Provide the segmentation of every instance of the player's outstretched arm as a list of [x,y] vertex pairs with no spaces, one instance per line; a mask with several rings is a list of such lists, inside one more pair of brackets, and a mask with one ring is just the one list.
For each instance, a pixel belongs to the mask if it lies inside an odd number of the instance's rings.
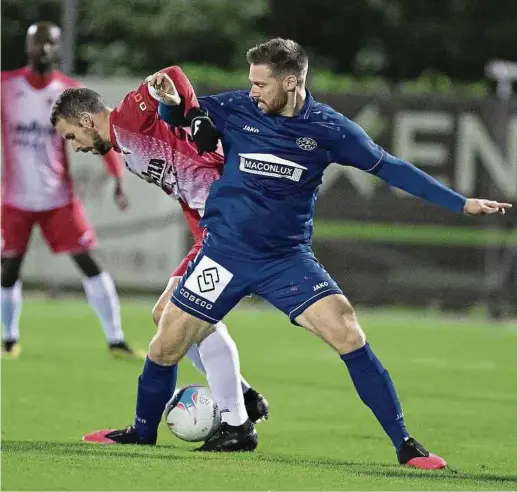
[[341,128],[344,138],[339,139],[334,148],[334,158],[336,162],[350,165],[375,175],[388,183],[413,195],[449,209],[454,212],[470,215],[484,215],[498,212],[503,213],[510,208],[512,204],[482,199],[467,198],[444,185],[420,169],[408,162],[391,155],[379,146],[375,144],[361,128],[353,122],[345,120]]
[[385,153],[378,167],[377,176],[389,183],[390,185],[395,186],[414,195],[457,212],[462,212],[468,215],[482,215],[491,214],[499,212],[504,214],[506,209],[512,208],[512,204],[484,199],[466,198],[447,187],[426,173],[408,162]]

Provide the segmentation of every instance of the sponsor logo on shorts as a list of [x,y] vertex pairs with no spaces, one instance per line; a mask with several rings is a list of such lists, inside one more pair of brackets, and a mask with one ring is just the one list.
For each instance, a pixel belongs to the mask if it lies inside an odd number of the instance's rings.
[[313,291],[315,292],[320,290],[328,286],[329,285],[327,281],[316,284],[316,285],[313,286]]
[[[196,297],[204,299],[210,303],[214,302],[218,299],[233,277],[233,274],[223,266],[204,255],[201,259],[190,275],[189,275],[184,284],[184,288]],[[205,306],[198,305],[207,309],[212,309]]]
[[249,153],[240,153],[240,162],[239,169],[244,172],[259,175],[277,178],[282,178],[297,182],[299,182],[303,173],[307,168],[296,163],[271,154]]
[[220,280],[218,271],[216,267],[212,267],[204,270],[202,272],[197,278],[199,288],[201,293],[206,293],[215,290],[217,284]]
[[199,307],[207,310],[211,310],[213,308],[213,304],[205,300],[200,298],[189,292],[185,289],[184,288],[180,288],[180,295],[182,296],[189,301]]

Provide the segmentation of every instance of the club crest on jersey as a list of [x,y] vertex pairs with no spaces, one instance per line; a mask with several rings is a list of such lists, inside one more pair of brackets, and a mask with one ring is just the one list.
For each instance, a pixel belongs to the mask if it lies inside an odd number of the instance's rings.
[[259,175],[277,178],[282,178],[297,182],[299,182],[303,173],[307,168],[296,163],[271,154],[249,153],[240,153],[240,162],[239,169],[244,172]]
[[310,151],[314,150],[317,146],[317,142],[313,139],[309,137],[298,137],[296,141],[297,145],[303,150]]

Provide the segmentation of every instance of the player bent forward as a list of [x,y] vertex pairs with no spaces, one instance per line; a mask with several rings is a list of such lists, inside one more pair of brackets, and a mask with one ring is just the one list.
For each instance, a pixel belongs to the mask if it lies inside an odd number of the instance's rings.
[[[54,106],[51,121],[61,136],[70,141],[74,150],[104,154],[112,149],[123,154],[127,169],[140,178],[159,187],[173,199],[179,201],[189,228],[195,240],[195,245],[172,274],[167,287],[153,309],[153,321],[158,325],[161,314],[179,280],[200,249],[204,230],[198,225],[210,186],[220,176],[223,160],[221,152],[211,152],[201,156],[185,131],[180,129],[171,132],[169,126],[157,117],[158,101],[153,90],[147,83],[143,83],[135,91],[131,91],[115,109],[108,108],[97,93],[89,89],[69,89],[64,91]],[[257,437],[252,423],[268,417],[268,405],[262,395],[253,390],[240,374],[238,351],[223,322],[218,322],[191,346],[187,354],[199,370],[207,375],[214,399],[221,411],[223,423],[238,429],[246,429],[250,437],[249,447],[256,447]],[[166,376],[166,392],[161,386],[153,387],[140,379],[137,413],[144,413],[146,417],[136,421],[136,425],[157,427],[163,410],[175,387],[176,371],[147,358],[144,371]],[[127,432],[103,430],[84,436],[85,441],[105,443],[118,443],[127,441]],[[188,105],[198,105],[191,85],[187,80],[181,91],[188,95]],[[163,72],[172,75],[181,70],[177,67],[170,67]],[[154,435],[145,439],[145,443],[156,442],[156,428]],[[159,390],[161,395],[159,401],[155,397]],[[153,416],[148,415],[151,408]]]

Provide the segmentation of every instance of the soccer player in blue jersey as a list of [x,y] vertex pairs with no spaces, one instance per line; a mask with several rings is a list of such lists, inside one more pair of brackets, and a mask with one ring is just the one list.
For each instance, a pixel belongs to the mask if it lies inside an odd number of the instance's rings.
[[[181,107],[184,102],[171,79],[157,73],[150,81],[163,101],[159,114],[170,123],[183,126],[190,120],[193,139],[201,152],[213,149],[217,134],[221,135],[225,158],[223,176],[212,185],[201,224],[208,229],[202,249],[181,280],[161,318],[158,332],[151,342],[147,361],[139,381],[135,424],[121,433],[120,442],[145,443],[155,439],[157,426],[171,387],[175,384],[176,365],[192,343],[196,343],[245,296],[252,293],[261,296],[286,314],[294,324],[303,326],[333,347],[346,366],[361,400],[369,407],[393,443],[399,463],[418,468],[436,469],[446,467],[445,460],[428,452],[406,429],[402,409],[390,376],[369,345],[349,302],[335,282],[316,259],[310,246],[315,202],[323,171],[331,162],[352,166],[377,176],[392,185],[458,213],[473,215],[492,214],[510,208],[510,204],[480,199],[468,199],[446,187],[412,165],[389,154],[373,142],[360,127],[328,106],[315,101],[305,86],[308,64],[307,54],[297,42],[277,38],[248,50],[251,91],[234,91],[198,99],[208,115]],[[224,425],[199,448],[204,451],[230,451],[255,449],[257,438],[252,424],[247,422],[240,426]]]

